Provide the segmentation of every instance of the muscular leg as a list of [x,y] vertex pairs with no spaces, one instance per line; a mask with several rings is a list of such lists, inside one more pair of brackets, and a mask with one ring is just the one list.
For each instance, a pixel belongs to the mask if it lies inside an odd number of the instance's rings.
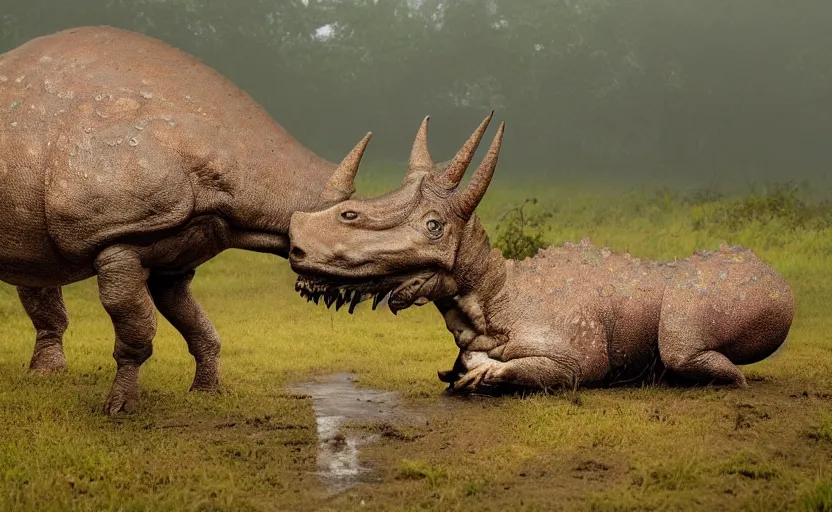
[[739,387],[746,387],[747,383],[742,371],[723,354],[711,349],[716,345],[707,341],[708,337],[697,329],[690,327],[696,324],[685,315],[677,314],[664,318],[660,321],[658,344],[660,357],[667,368],[682,377],[691,379],[706,384],[716,383],[733,385]]
[[129,412],[137,407],[139,395],[138,378],[140,365],[152,355],[152,341],[156,332],[156,313],[147,286],[148,271],[143,266],[137,253],[128,247],[115,246],[106,249],[96,258],[95,265],[98,275],[99,297],[105,309],[111,318],[115,332],[115,347],[113,355],[117,365],[117,372],[105,408],[105,413],[114,414],[122,411]]
[[166,319],[177,329],[187,342],[189,350],[196,362],[196,369],[191,391],[219,391],[220,385],[219,364],[220,338],[210,320],[191,292],[190,283],[194,275],[194,270],[186,274],[174,276],[151,274],[147,284],[157,308]]
[[704,350],[700,352],[691,354],[672,354],[666,356],[666,352],[661,350],[661,343],[660,350],[662,359],[668,369],[683,377],[688,378],[707,384],[715,383],[732,385],[741,388],[748,387],[743,372],[723,354],[712,350]]
[[681,377],[705,384],[727,384],[746,388],[746,380],[742,372],[731,360],[718,350],[725,340],[719,339],[719,325],[729,321],[715,309],[717,298],[697,293],[692,285],[695,281],[685,282],[686,286],[669,286],[665,291],[661,308],[658,337],[658,346],[660,357],[666,368]]
[[36,331],[36,340],[29,370],[42,373],[50,373],[64,370],[66,366],[66,361],[63,350],[63,335],[68,326],[69,320],[63,299],[60,287],[33,288],[25,287],[17,287],[17,292],[20,300]]
[[515,359],[503,362],[488,358],[479,361],[474,365],[467,365],[470,371],[453,385],[454,390],[474,391],[481,386],[493,386],[506,385],[518,387],[541,389],[564,388],[562,387],[575,388],[580,377],[575,370],[549,357],[534,356]]

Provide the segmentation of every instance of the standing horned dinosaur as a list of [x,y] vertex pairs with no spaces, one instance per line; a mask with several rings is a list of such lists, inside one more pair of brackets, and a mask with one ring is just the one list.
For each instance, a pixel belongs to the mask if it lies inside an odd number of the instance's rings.
[[191,390],[218,390],[220,337],[189,288],[196,267],[227,249],[236,248],[287,256],[289,219],[294,211],[322,209],[349,197],[355,173],[368,140],[369,133],[337,167],[308,150],[269,117],[265,110],[231,82],[195,58],[152,37],[108,27],[84,27],[34,39],[0,57],[0,280],[17,286],[19,297],[38,334],[29,368],[47,373],[65,368],[62,339],[69,322],[60,287],[97,275],[100,300],[114,323],[117,372],[104,410],[111,413],[134,408],[139,397],[138,374],[141,364],[150,357],[156,329],[154,305],[184,337],[197,365]]
[[491,119],[490,114],[446,167],[435,166],[427,150],[427,117],[418,131],[406,176],[399,189],[372,200],[351,199],[320,212],[292,214],[290,263],[299,276],[296,287],[304,297],[355,304],[370,297],[389,297],[388,304],[393,311],[434,301],[461,351],[452,370],[438,374],[456,390],[493,390],[500,387],[600,386],[633,380],[653,371],[659,362],[676,375],[699,382],[747,385],[743,374],[735,365],[757,362],[772,354],[786,339],[793,317],[793,296],[784,279],[747,249],[724,247],[717,252],[698,252],[687,260],[671,263],[648,262],[594,247],[588,241],[540,251],[536,256],[522,261],[506,260],[491,244],[474,211],[490,183],[497,162],[504,126],[500,127],[485,158],[465,189],[456,190]]

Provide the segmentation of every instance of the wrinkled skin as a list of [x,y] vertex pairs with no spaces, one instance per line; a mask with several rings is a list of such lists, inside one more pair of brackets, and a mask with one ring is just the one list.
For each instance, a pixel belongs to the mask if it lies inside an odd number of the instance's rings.
[[370,134],[337,166],[313,154],[276,123],[251,97],[195,58],[151,37],[108,27],[84,27],[34,39],[0,56],[0,280],[16,286],[22,303],[37,332],[30,370],[45,372],[61,371],[66,364],[61,340],[69,322],[60,288],[65,285],[97,275],[100,298],[114,325],[117,372],[105,409],[109,413],[133,409],[138,402],[138,369],[151,354],[156,327],[155,306],[184,337],[197,364],[192,390],[218,391],[220,337],[191,292],[190,283],[197,266],[225,250],[235,248],[287,256],[289,219],[294,211],[322,209],[350,197],[352,181]]
[[[454,391],[498,392],[503,389],[532,389],[656,382],[665,375],[693,383],[747,386],[739,365],[757,362],[777,351],[789,333],[794,310],[792,293],[784,279],[747,249],[724,246],[715,252],[701,251],[682,261],[663,263],[644,261],[593,246],[589,241],[548,248],[523,261],[505,260],[497,249],[492,249],[474,210],[493,176],[504,126],[500,127],[490,150],[465,190],[455,190],[463,174],[457,169],[434,167],[427,156],[427,118],[418,133],[407,177],[399,189],[380,198],[361,201],[353,199],[318,213],[297,213],[292,216],[290,263],[299,276],[296,287],[306,296],[337,293],[358,301],[370,296],[388,296],[392,311],[432,301],[436,304],[461,351],[452,369],[438,374]],[[471,157],[464,147],[455,158],[467,166]],[[475,147],[484,130],[482,125],[467,144]]]

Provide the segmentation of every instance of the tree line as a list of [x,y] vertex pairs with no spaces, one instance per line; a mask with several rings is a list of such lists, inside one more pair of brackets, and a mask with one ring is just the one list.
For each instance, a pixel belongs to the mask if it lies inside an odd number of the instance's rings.
[[403,160],[422,116],[432,114],[431,145],[439,160],[449,157],[485,113],[494,108],[508,126],[504,157],[519,167],[545,169],[660,169],[664,172],[700,172],[719,168],[729,172],[825,172],[830,158],[832,76],[832,3],[813,0],[433,0],[79,0],[70,3],[46,0],[5,0],[0,8],[0,51],[5,51],[33,37],[76,25],[107,24],[140,31],[163,39],[200,57],[254,96],[282,124],[312,149],[336,159],[368,129],[378,134],[368,155]]

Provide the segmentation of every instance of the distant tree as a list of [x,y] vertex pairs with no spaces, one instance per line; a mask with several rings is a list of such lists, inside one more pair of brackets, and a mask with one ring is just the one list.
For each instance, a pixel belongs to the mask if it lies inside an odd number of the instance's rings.
[[759,170],[812,168],[825,169],[832,155],[827,139],[832,130],[832,52],[832,2],[803,2],[798,6],[777,0],[240,0],[230,3],[207,0],[5,0],[0,11],[0,52],[36,36],[77,25],[108,24],[152,34],[197,55],[248,91],[297,137],[335,159],[367,128],[377,133],[371,156],[404,159],[417,124],[426,113],[440,120],[431,127],[431,147],[441,160],[451,154],[485,112],[496,107],[511,126],[502,157],[518,165],[554,169],[660,169],[666,173],[717,168]]

